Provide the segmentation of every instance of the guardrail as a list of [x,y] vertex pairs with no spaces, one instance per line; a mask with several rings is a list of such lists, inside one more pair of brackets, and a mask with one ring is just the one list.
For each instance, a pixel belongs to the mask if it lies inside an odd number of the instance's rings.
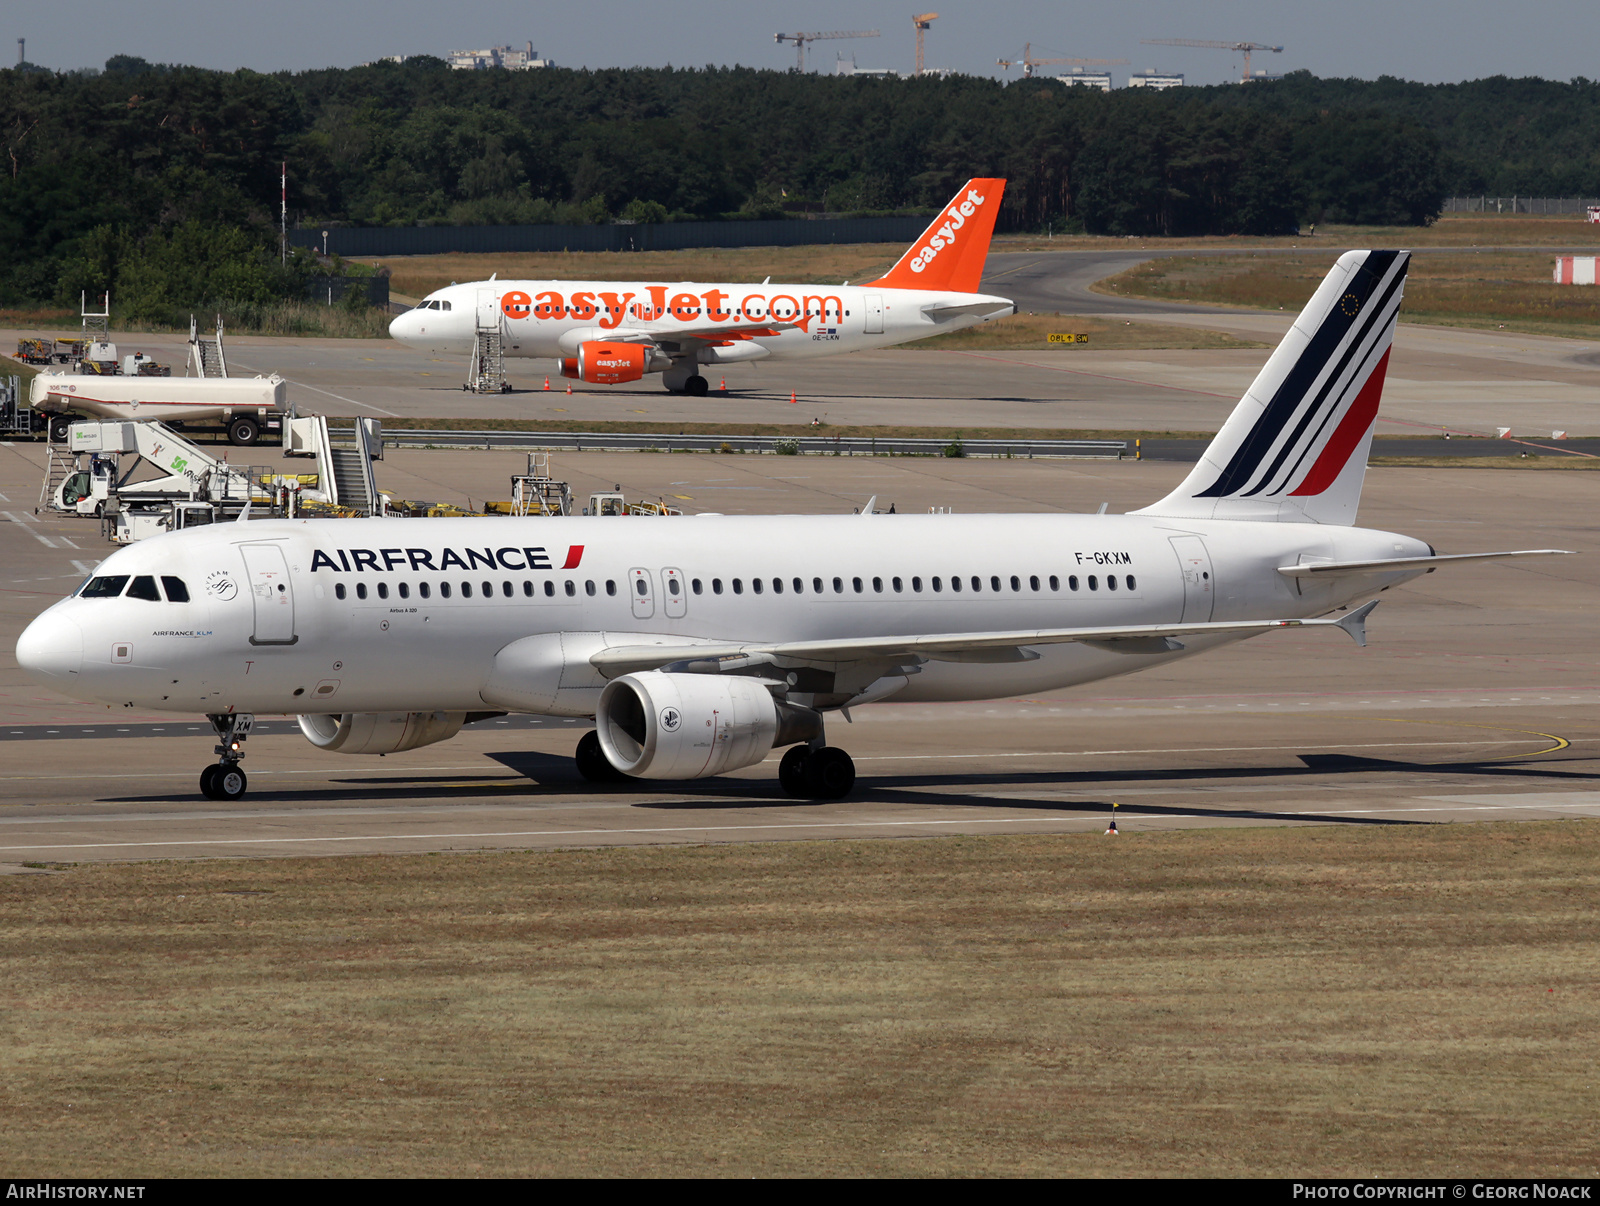
[[1127,441],[1097,440],[915,438],[807,435],[799,436],[768,436],[625,433],[427,430],[386,428],[382,435],[386,447],[441,447],[499,449],[546,448],[565,451],[720,452],[789,455],[903,455],[984,457],[993,458],[1122,459],[1129,449]]

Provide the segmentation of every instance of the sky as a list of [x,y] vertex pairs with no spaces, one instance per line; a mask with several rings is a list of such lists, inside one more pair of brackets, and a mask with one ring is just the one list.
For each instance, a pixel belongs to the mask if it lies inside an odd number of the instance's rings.
[[231,71],[243,67],[265,72],[351,66],[374,58],[533,42],[536,52],[564,67],[740,65],[768,69],[793,69],[796,49],[774,41],[775,32],[880,30],[880,37],[815,43],[807,49],[808,70],[833,71],[837,53],[853,54],[860,67],[912,68],[914,3],[937,4],[940,15],[926,35],[926,65],[976,75],[1016,79],[1021,69],[1003,72],[996,59],[1020,59],[1026,42],[1035,56],[1128,59],[1129,65],[1110,68],[1119,88],[1130,69],[1183,72],[1191,84],[1218,84],[1239,76],[1242,57],[1233,51],[1142,45],[1142,38],[1176,38],[1283,45],[1283,53],[1255,53],[1251,68],[1372,79],[1384,74],[1433,84],[1502,75],[1563,79],[1600,76],[1595,57],[1600,8],[1593,0],[1538,0],[1528,8],[1498,0],[1361,0],[1293,5],[1263,0],[1134,0],[1124,4],[1070,5],[1042,0],[812,1],[803,5],[717,0],[587,0],[582,5],[475,0],[464,10],[442,0],[250,0],[74,0],[69,22],[47,5],[6,4],[1,62],[15,63],[17,37],[25,38],[28,61],[58,70],[101,66],[114,53]]

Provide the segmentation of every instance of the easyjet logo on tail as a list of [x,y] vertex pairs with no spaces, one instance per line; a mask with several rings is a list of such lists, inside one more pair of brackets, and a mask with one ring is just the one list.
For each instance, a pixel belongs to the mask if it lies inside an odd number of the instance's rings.
[[925,246],[911,259],[909,266],[913,272],[922,273],[942,249],[955,243],[955,232],[960,230],[984,203],[986,199],[974,189],[968,189],[966,196],[959,204],[951,205],[944,213],[951,219],[939,227]]
[[1005,184],[1003,179],[977,178],[968,181],[885,276],[871,284],[879,287],[974,293],[978,291]]

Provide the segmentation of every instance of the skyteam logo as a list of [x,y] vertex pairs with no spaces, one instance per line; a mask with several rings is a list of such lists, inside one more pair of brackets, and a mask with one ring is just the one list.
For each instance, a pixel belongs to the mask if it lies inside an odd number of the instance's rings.
[[677,708],[667,707],[660,714],[660,725],[663,731],[670,733],[676,732],[682,723],[682,714]]
[[937,228],[928,242],[910,261],[909,266],[913,272],[919,273],[925,270],[943,249],[955,245],[955,232],[959,231],[985,202],[985,198],[974,189],[969,189],[965,198],[958,204],[953,204],[946,210],[946,215],[950,220]]

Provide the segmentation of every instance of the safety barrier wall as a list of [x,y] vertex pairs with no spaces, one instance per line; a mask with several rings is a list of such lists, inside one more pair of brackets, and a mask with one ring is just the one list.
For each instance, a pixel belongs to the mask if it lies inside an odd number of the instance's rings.
[[[930,215],[831,219],[800,219],[595,225],[454,226],[356,228],[329,228],[326,239],[327,252],[347,257],[460,253],[500,253],[562,251],[639,251],[758,246],[788,246],[887,242],[907,245],[926,228]],[[321,249],[324,241],[320,230],[289,231],[290,245]]]

